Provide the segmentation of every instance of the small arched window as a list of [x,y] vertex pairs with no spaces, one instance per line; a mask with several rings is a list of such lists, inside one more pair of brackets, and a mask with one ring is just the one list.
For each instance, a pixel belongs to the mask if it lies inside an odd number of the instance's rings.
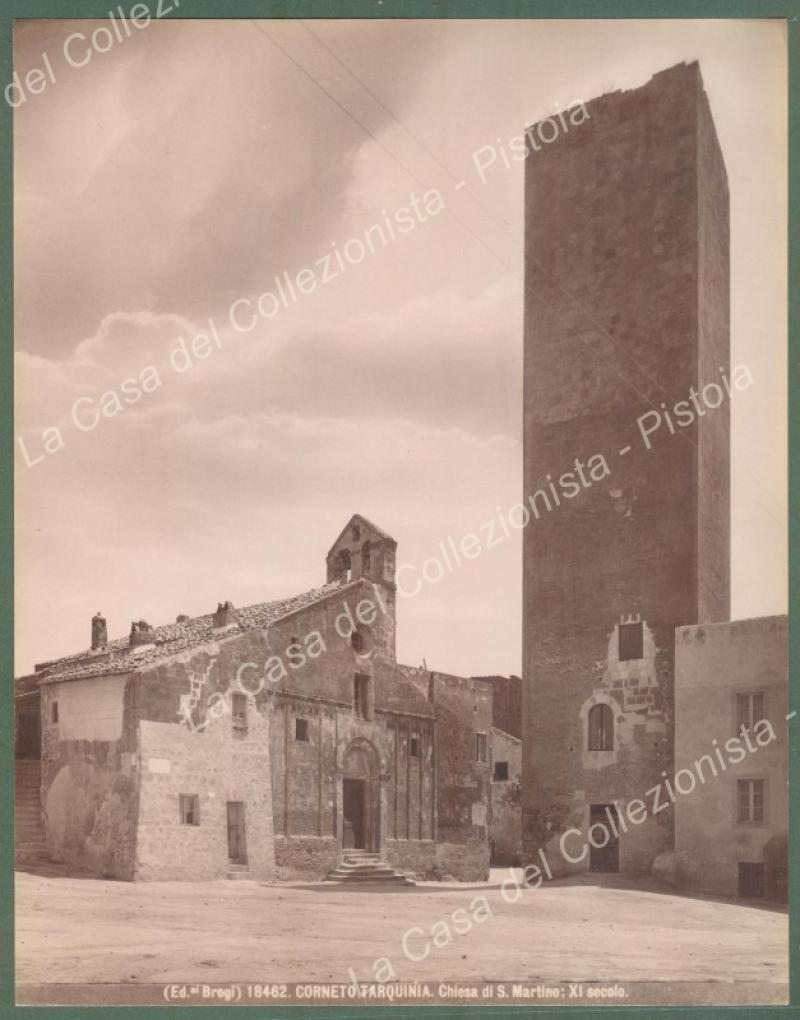
[[338,558],[339,564],[339,574],[340,580],[347,582],[351,581],[351,557],[348,549],[342,549],[339,554]]
[[588,716],[588,749],[603,751],[612,750],[614,745],[613,718],[612,708],[605,704],[596,704],[590,710]]

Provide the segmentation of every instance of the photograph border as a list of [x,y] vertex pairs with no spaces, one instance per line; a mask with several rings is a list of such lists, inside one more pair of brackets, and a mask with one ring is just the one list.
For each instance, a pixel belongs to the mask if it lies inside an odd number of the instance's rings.
[[[628,19],[774,19],[787,21],[789,130],[788,269],[789,601],[789,709],[800,709],[800,641],[796,624],[800,595],[798,525],[800,521],[800,459],[797,440],[800,433],[800,282],[798,245],[800,211],[800,0],[660,0],[462,0],[211,0],[184,0],[166,16],[175,19],[491,19],[577,20]],[[118,1015],[194,1018],[214,1016],[213,1006],[16,1006],[14,978],[14,752],[13,687],[14,529],[13,476],[15,463],[13,345],[13,111],[5,101],[0,106],[0,158],[2,162],[0,228],[1,305],[4,340],[0,354],[0,403],[4,455],[0,460],[0,556],[3,611],[0,615],[0,656],[10,687],[3,690],[0,717],[0,744],[6,757],[0,778],[0,847],[3,865],[0,875],[0,1017],[34,1014],[42,1020],[85,1017],[88,1008]],[[777,1006],[551,1006],[503,1005],[359,1006],[224,1006],[226,1016],[281,1018],[287,1017],[462,1016],[552,1015],[561,1018],[593,1016],[614,1017],[698,1017],[800,1015],[800,747],[798,716],[789,726],[789,774],[796,777],[789,789],[789,904],[790,1006]],[[0,74],[3,86],[11,80],[13,68],[13,25],[18,19],[105,19],[119,0],[8,0],[0,11]]]

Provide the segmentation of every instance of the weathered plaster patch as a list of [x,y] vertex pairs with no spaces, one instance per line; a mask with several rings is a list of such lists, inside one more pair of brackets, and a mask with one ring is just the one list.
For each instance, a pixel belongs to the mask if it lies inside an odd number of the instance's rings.
[[124,676],[86,678],[76,682],[64,683],[51,686],[51,699],[57,700],[59,706],[57,732],[60,740],[114,741],[122,737],[125,690],[128,678]]

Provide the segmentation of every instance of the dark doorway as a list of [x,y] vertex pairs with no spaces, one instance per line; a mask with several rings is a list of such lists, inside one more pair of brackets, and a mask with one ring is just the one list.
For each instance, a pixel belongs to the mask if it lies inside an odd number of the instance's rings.
[[595,842],[601,843],[605,840],[606,836],[599,826],[603,825],[607,831],[608,841],[604,847],[595,847],[590,842],[590,871],[595,872],[605,872],[615,873],[619,871],[619,840],[618,836],[619,828],[618,812],[615,806],[610,804],[592,804],[590,808],[590,827],[597,824],[598,828],[591,834]]
[[38,695],[34,697],[20,698],[15,702],[16,724],[15,758],[19,760],[39,760],[41,755],[40,699]]
[[365,828],[365,800],[366,782],[362,779],[343,778],[343,848],[366,849]]
[[228,854],[231,862],[243,864],[247,862],[245,831],[245,814],[243,802],[227,802],[227,822]]
[[738,878],[739,896],[747,898],[764,898],[765,887],[764,878],[764,863],[749,863],[739,862],[738,867]]

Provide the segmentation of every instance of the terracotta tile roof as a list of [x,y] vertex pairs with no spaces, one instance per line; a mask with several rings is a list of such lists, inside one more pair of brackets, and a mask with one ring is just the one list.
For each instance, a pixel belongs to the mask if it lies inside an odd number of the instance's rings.
[[191,618],[183,622],[170,623],[154,628],[154,643],[130,648],[128,636],[108,642],[107,650],[97,653],[86,651],[36,665],[36,679],[70,679],[132,672],[154,663],[173,654],[194,648],[216,639],[263,628],[291,612],[309,605],[346,586],[340,582],[334,582],[285,599],[259,603],[235,610],[237,622],[229,627],[213,633],[213,613]]

